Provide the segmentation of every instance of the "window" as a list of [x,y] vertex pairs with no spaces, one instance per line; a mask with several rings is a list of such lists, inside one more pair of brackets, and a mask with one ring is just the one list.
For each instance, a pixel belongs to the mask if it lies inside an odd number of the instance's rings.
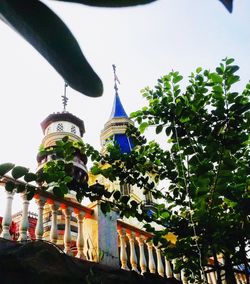
[[63,124],[62,123],[58,123],[57,126],[57,130],[58,132],[62,132],[64,129],[63,128]]
[[51,129],[50,128],[49,126],[47,129],[47,134],[49,134]]
[[77,134],[76,133],[76,128],[73,124],[71,127],[71,133]]
[[121,194],[124,195],[125,195],[129,196],[131,192],[131,186],[129,184],[125,183],[124,183],[120,185]]

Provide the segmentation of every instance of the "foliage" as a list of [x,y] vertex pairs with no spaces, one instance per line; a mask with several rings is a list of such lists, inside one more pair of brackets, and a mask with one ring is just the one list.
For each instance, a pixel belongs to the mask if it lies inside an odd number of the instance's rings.
[[[250,244],[250,224],[249,220],[250,208],[249,130],[250,126],[250,84],[240,93],[232,89],[240,79],[236,73],[240,67],[233,65],[234,60],[225,58],[214,72],[200,68],[190,75],[188,87],[182,92],[180,85],[183,78],[179,73],[173,71],[159,79],[154,89],[146,88],[141,92],[149,104],[131,115],[139,124],[138,129],[131,126],[127,131],[135,146],[129,154],[122,154],[118,144],[108,144],[106,154],[102,155],[87,144],[71,141],[66,137],[48,150],[41,148],[41,155],[53,157],[37,174],[33,174],[27,169],[9,164],[0,165],[0,175],[3,176],[10,172],[14,180],[9,180],[6,184],[6,190],[11,191],[15,189],[19,192],[27,190],[30,198],[36,189],[29,184],[32,180],[45,190],[52,189],[55,195],[62,196],[70,190],[76,190],[78,200],[85,196],[92,201],[101,200],[101,208],[105,213],[115,207],[119,209],[121,216],[133,217],[146,222],[145,229],[154,233],[154,244],[160,243],[168,259],[177,259],[177,270],[184,269],[190,280],[201,284],[200,271],[206,266],[217,271],[218,283],[221,283],[221,269],[225,269],[228,283],[235,283],[234,274],[235,265],[243,264],[246,271],[250,268],[246,249]],[[100,184],[89,186],[86,179],[75,179],[73,159],[80,153],[87,156],[96,162],[91,170],[94,175],[101,175],[113,182],[118,177],[120,182],[138,186],[145,194],[150,192],[157,202],[150,212],[144,205],[133,200],[117,191],[109,192]],[[162,134],[169,146],[163,149],[154,141],[148,142],[141,133],[149,126],[155,127],[156,134]],[[166,236],[170,231],[178,238],[174,246],[167,241]],[[159,181],[168,181],[169,185],[166,190],[159,190],[157,186]],[[15,181],[23,177],[27,183],[21,186]],[[162,230],[156,230],[153,223],[161,225]],[[224,258],[224,263],[219,263],[218,256]]]
[[[53,11],[40,1],[36,0],[28,0],[24,1],[14,0],[1,0],[0,5],[0,18],[8,25],[16,31],[34,47],[57,71],[72,88],[84,94],[92,97],[96,97],[101,95],[103,91],[102,83],[98,76],[94,71],[84,56],[79,46],[77,41],[71,32],[61,19]],[[157,0],[68,0],[62,0],[65,2],[73,2],[92,6],[103,7],[125,7],[146,4]],[[229,11],[232,11],[232,0],[219,0],[226,6]]]
[[[234,60],[225,58],[215,72],[199,68],[190,75],[189,84],[184,92],[181,91],[180,84],[183,78],[178,72],[171,72],[159,79],[154,89],[146,88],[141,92],[148,102],[147,106],[131,115],[139,124],[139,129],[142,133],[148,126],[154,126],[156,134],[165,134],[170,148],[163,149],[155,142],[147,142],[136,129],[129,129],[135,147],[129,155],[123,154],[117,155],[117,146],[108,148],[109,152],[103,159],[111,166],[108,173],[100,169],[100,173],[107,177],[118,176],[121,181],[131,184],[136,184],[146,192],[151,191],[154,197],[159,200],[149,219],[163,226],[163,230],[157,232],[147,224],[146,229],[155,232],[155,242],[160,241],[168,258],[176,258],[182,260],[176,263],[179,269],[184,268],[190,278],[194,278],[199,282],[201,268],[207,265],[212,256],[214,260],[214,267],[218,272],[218,283],[221,283],[219,266],[217,262],[217,254],[225,259],[226,278],[234,284],[233,265],[243,263],[245,268],[249,267],[246,250],[250,237],[250,225],[249,221],[250,209],[250,183],[249,156],[250,104],[249,100],[250,84],[247,84],[242,94],[232,90],[232,86],[241,79],[236,74],[239,67],[233,64]],[[170,231],[178,237],[175,247],[169,245],[164,237]],[[166,191],[157,190],[156,185],[159,180],[167,180],[170,184]],[[125,215],[139,216],[128,208]]]

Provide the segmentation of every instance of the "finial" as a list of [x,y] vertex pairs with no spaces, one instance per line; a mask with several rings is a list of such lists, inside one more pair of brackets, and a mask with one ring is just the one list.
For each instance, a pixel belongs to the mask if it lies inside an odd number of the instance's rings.
[[68,99],[66,95],[66,89],[68,86],[67,82],[65,82],[64,85],[64,95],[60,97],[62,97],[63,106],[63,110],[65,113],[67,104]]
[[118,92],[117,81],[120,85],[120,82],[116,74],[116,67],[113,63],[112,65],[114,74],[114,84],[115,94],[118,95]]

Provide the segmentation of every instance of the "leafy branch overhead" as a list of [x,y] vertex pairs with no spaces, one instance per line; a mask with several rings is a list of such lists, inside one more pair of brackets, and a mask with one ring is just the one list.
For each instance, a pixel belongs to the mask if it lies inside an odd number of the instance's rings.
[[[92,68],[83,54],[79,46],[77,41],[71,32],[61,19],[48,7],[38,0],[27,0],[23,1],[17,0],[0,0],[0,18],[8,25],[22,36],[50,63],[72,88],[88,96],[95,97],[101,96],[103,89],[101,80]],[[64,2],[72,2],[99,7],[124,7],[147,4],[157,0],[64,0]],[[219,0],[226,6],[229,11],[232,11],[232,4],[233,0]]]

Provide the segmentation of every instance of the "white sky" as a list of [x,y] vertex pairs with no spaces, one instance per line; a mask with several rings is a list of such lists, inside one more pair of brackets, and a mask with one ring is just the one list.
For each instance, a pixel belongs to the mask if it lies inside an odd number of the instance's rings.
[[[241,68],[239,72],[241,79],[239,91],[250,78],[250,0],[235,0],[233,15],[229,14],[218,0],[161,0],[149,5],[123,9],[110,9],[90,7],[82,5],[47,0],[43,2],[50,6],[66,23],[77,39],[87,59],[102,79],[104,86],[104,95],[99,98],[89,98],[68,88],[69,101],[67,110],[84,120],[86,132],[83,140],[98,148],[100,147],[99,134],[110,114],[114,98],[112,64],[117,64],[117,73],[121,83],[119,90],[120,97],[128,114],[142,107],[145,103],[139,92],[145,86],[153,86],[157,79],[173,69],[179,71],[186,77],[199,66],[214,69],[223,57],[233,57]],[[24,40],[4,23],[0,21],[0,96],[1,100],[0,119],[0,163],[7,162],[12,162],[35,169],[37,151],[43,137],[39,123],[48,115],[53,112],[62,110],[61,97],[63,90],[64,81],[50,65]],[[0,202],[0,216],[3,207],[5,202]]]

